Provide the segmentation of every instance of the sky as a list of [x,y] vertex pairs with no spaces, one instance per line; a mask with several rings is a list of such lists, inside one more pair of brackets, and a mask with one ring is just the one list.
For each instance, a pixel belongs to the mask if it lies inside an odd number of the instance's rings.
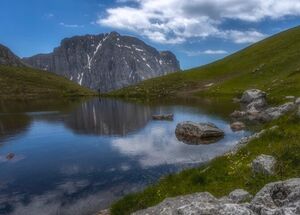
[[58,46],[63,38],[79,35],[92,34],[98,34],[116,31],[124,35],[129,35],[137,37],[159,50],[169,50],[175,53],[181,64],[182,69],[186,69],[206,64],[231,54],[267,37],[289,28],[294,27],[300,24],[300,0],[180,0],[0,0],[0,43],[7,46],[20,57],[26,57],[41,53],[48,53]]

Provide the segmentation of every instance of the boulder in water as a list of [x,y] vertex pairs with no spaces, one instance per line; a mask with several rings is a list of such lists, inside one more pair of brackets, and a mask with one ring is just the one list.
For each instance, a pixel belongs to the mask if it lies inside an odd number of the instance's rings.
[[174,115],[172,114],[161,114],[159,115],[153,115],[152,118],[154,120],[167,120],[172,121],[174,119]]
[[176,128],[175,133],[178,139],[179,140],[184,142],[188,144],[207,144],[216,142],[222,138],[224,137],[224,132],[215,125],[211,123],[198,123],[187,121],[188,122],[183,122],[178,124]]

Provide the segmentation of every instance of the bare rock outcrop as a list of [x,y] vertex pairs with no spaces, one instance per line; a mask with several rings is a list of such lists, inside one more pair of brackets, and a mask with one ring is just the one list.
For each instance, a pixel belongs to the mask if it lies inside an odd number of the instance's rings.
[[[236,190],[231,193],[225,198],[218,199],[209,193],[205,192],[192,194],[173,198],[168,198],[158,205],[133,213],[135,215],[158,215],[156,214],[165,215],[190,215],[194,214],[201,215],[272,215],[296,215],[300,214],[300,178],[290,179],[291,180],[277,182],[268,184],[258,192],[251,201],[251,196],[247,191],[241,190]],[[249,200],[249,203],[243,203],[245,200]]]

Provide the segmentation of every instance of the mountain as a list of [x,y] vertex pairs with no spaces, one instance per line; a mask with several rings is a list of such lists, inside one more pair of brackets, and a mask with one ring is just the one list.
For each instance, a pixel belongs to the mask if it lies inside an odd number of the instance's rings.
[[154,98],[170,96],[182,96],[186,97],[190,95],[206,96],[210,97],[229,97],[238,96],[245,90],[251,88],[258,88],[264,90],[269,94],[269,98],[275,102],[279,103],[284,97],[289,95],[300,96],[300,26],[280,33],[250,46],[242,50],[223,59],[201,67],[196,68],[183,72],[178,72],[165,76],[145,81],[137,85],[116,91],[110,94],[116,96],[125,97]]
[[52,71],[69,79],[81,85],[95,90],[99,90],[102,92],[106,92],[132,85],[144,80],[178,71],[180,70],[179,63],[174,54],[170,52],[159,52],[135,37],[123,36],[115,32],[107,34],[78,36],[67,38],[62,41],[59,47],[55,48],[53,52],[49,54],[41,54],[31,57],[23,59],[25,62],[34,67],[49,71]]
[[24,65],[21,61],[19,57],[18,57],[8,48],[3,45],[0,44],[0,65],[17,66],[24,66]]
[[29,98],[42,98],[70,96],[80,96],[93,95],[93,92],[70,81],[62,77],[52,73],[39,70],[27,67],[21,61],[17,56],[6,47],[0,44],[0,99],[13,99],[20,98],[24,99]]

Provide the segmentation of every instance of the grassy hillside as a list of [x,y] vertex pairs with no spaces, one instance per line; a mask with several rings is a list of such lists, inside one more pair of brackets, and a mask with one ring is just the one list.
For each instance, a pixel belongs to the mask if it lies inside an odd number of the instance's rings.
[[38,98],[61,97],[82,96],[93,95],[93,92],[74,83],[66,79],[55,74],[43,71],[25,67],[0,66],[0,99],[7,99]]
[[[176,96],[197,95],[206,96],[210,95],[221,96],[235,96],[241,94],[246,88],[259,88],[268,92],[275,102],[279,102],[284,95],[296,94],[300,97],[300,27],[286,31],[262,41],[232,55],[214,63],[187,71],[183,72],[179,72],[163,77],[148,80],[136,86],[130,87],[109,94],[113,96],[136,98],[151,98],[162,98],[168,96]],[[211,83],[215,84],[211,87],[206,86]]]
[[[218,98],[225,107],[231,107],[233,97],[240,96],[243,91],[250,88],[258,88],[268,92],[268,99],[271,104],[283,103],[286,96],[292,95],[300,97],[300,26],[274,36],[251,46],[239,52],[214,63],[187,71],[174,74],[146,81],[136,86],[114,92],[109,95],[139,99],[151,99],[168,98],[174,96],[208,98]],[[129,195],[112,205],[111,210],[112,214],[129,214],[134,211],[157,204],[167,197],[207,191],[218,197],[226,195],[237,188],[242,188],[254,194],[269,182],[300,176],[300,114],[296,111],[266,125],[261,125],[259,129],[266,128],[277,125],[278,129],[267,132],[260,138],[253,141],[243,148],[235,155],[218,157],[205,166],[188,170],[162,178],[159,182],[138,193]],[[250,164],[253,159],[260,154],[267,154],[276,157],[277,161],[275,176],[253,175]]]

